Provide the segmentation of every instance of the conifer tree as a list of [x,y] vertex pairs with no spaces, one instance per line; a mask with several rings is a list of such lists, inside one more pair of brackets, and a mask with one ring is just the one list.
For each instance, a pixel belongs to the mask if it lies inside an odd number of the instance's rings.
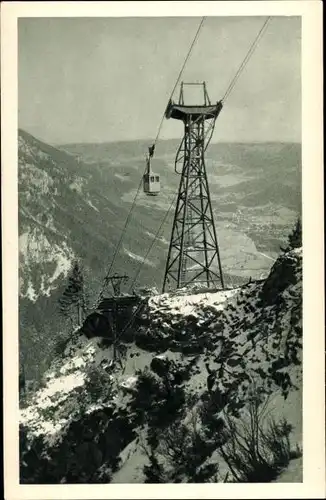
[[72,320],[77,319],[78,325],[81,325],[84,319],[87,305],[86,302],[85,286],[83,272],[77,259],[73,263],[71,272],[68,278],[68,283],[62,295],[59,300],[59,310],[62,315]]
[[26,383],[25,370],[24,363],[19,369],[19,393],[20,397],[24,396],[26,393]]
[[302,225],[300,217],[298,217],[295,227],[288,237],[288,243],[286,247],[284,248],[280,247],[283,252],[287,252],[296,248],[298,248],[302,246]]
[[302,246],[302,227],[301,220],[302,219],[298,218],[296,224],[296,225],[293,231],[289,236],[289,245],[291,249],[298,248]]

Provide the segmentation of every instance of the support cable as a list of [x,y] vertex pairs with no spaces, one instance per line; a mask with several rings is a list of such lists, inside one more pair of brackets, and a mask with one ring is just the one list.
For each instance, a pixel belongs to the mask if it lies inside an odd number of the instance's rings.
[[114,254],[111,263],[103,281],[103,284],[101,288],[97,299],[93,307],[96,308],[99,302],[102,298],[103,293],[106,286],[108,282],[108,278],[113,268],[116,258],[118,254],[129,222],[139,194],[142,183],[142,179],[141,177],[136,193],[134,197],[133,202],[127,216],[124,226],[123,226],[119,240],[116,246]]
[[[131,207],[128,214],[123,228],[121,234],[120,238],[115,249],[112,261],[108,270],[105,277],[103,286],[98,297],[102,297],[103,290],[107,283],[107,279],[111,272],[113,268],[115,261],[120,249],[121,245],[123,239],[128,225],[138,197],[142,183],[142,177],[141,179],[136,193]],[[197,40],[204,21],[206,17],[203,17],[200,23],[194,38],[186,56],[176,81],[170,96],[170,101],[174,94],[176,88],[179,82],[185,67],[190,56],[193,48]],[[159,138],[160,134],[163,124],[165,116],[165,110],[161,119],[156,137],[152,149],[152,155],[156,145]],[[144,174],[147,172],[145,167]]]
[[[180,70],[177,78],[173,88],[171,92],[169,100],[172,100],[175,90],[178,85],[185,67],[188,61],[195,44],[199,36],[200,31],[203,25],[205,19],[205,15],[201,20],[196,32],[195,36],[193,40]],[[152,243],[149,248],[135,277],[130,288],[130,291],[137,280],[140,273],[142,267],[148,255],[153,247],[160,232],[172,207],[176,197],[175,196],[160,226]],[[154,148],[153,147],[153,152],[158,141],[163,124],[165,116],[165,109],[159,125],[159,126],[155,140],[153,144]]]
[[173,198],[171,203],[163,219],[162,220],[160,225],[157,231],[151,244],[143,258],[138,270],[131,285],[129,289],[129,292],[131,292],[135,284],[136,283],[142,268],[148,256],[157,240],[163,226],[165,222],[177,197],[177,193]]
[[116,248],[111,264],[107,273],[107,275],[109,275],[112,269],[115,262],[115,260],[119,251],[122,241],[128,225],[132,212],[135,206],[136,200],[138,196],[142,183],[142,178],[141,178],[135,195],[133,201],[132,205],[129,211],[124,225],[122,230],[121,235]]
[[[231,93],[239,78],[248,63],[262,36],[271,18],[269,15],[250,47],[245,57],[239,67],[235,75],[231,81],[221,101],[225,101]],[[144,257],[136,275],[131,285],[130,290],[131,290],[136,282],[147,257],[152,249],[171,209],[174,203],[176,196],[172,202],[153,240],[153,241]],[[182,75],[184,69],[199,35],[200,30],[203,24],[205,17],[203,17],[198,28],[195,36],[185,59],[180,71],[177,79],[170,96],[170,100],[172,100],[173,95]],[[165,116],[165,112],[162,117],[154,143],[154,149],[159,137]],[[212,132],[214,131],[214,126]]]
[[[229,96],[257,46],[259,41],[263,34],[271,17],[269,16],[265,21],[262,27],[258,33],[254,41],[251,45],[245,57],[239,67],[235,75],[231,81],[221,101],[225,101]],[[141,179],[131,207],[129,211],[117,245],[114,254],[111,264],[104,280],[104,285],[100,293],[100,297],[107,282],[107,279],[113,267],[120,248],[124,236],[138,197],[142,183],[142,177]],[[205,19],[205,17],[203,17],[196,32],[195,36],[189,49],[182,66],[174,86],[170,95],[170,101],[173,96],[194,46],[196,42]],[[131,289],[137,280],[143,265],[148,255],[156,242],[157,238],[174,202],[175,198],[174,198],[156,234],[154,239],[147,252],[130,288]],[[153,146],[153,152],[156,145],[162,128],[165,116],[165,112],[164,112],[161,119],[156,137]]]
[[270,15],[265,21],[263,25],[257,35],[250,47],[245,57],[239,67],[235,75],[231,81],[221,101],[225,101],[228,97],[233,89],[236,83],[252,55],[265,31],[267,27],[267,25],[271,19]]
[[[194,46],[198,38],[201,29],[205,19],[205,17],[202,17],[201,21],[198,28],[194,38],[187,54],[184,61],[176,81],[171,93],[170,96],[169,100],[172,100],[175,90],[180,80],[185,67],[190,56]],[[154,143],[154,147],[155,147],[159,137],[164,120],[165,116],[165,110],[164,110],[158,130]]]

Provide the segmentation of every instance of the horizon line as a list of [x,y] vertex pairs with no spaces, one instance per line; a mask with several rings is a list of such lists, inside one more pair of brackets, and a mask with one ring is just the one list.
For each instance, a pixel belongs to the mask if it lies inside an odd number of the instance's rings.
[[[61,142],[48,142],[47,140],[35,135],[22,127],[18,127],[18,131],[22,131],[32,136],[36,139],[50,146],[54,147],[58,147],[78,145],[97,145],[112,144],[134,142],[147,142],[150,144],[154,143],[155,138],[144,138],[126,139],[95,141],[83,141]],[[293,140],[271,139],[259,140],[255,139],[251,140],[240,140],[225,139],[218,141],[211,141],[210,144],[269,144],[267,143],[276,144],[282,143],[285,144],[302,144],[302,140]],[[178,141],[182,139],[182,137],[178,137],[174,137],[162,139],[158,142]]]
[[[150,140],[144,138],[142,139],[123,139],[107,141],[102,141],[98,142],[96,141],[92,141],[82,142],[84,141],[61,143],[51,143],[55,146],[83,145],[97,145],[112,144],[132,142],[148,142],[149,144],[153,144],[155,139]],[[219,141],[211,141],[210,144],[259,144],[274,143],[301,144],[303,141],[295,140],[280,140],[282,139],[274,140],[270,139],[262,140],[228,140],[224,139]],[[165,139],[160,139],[159,143],[171,141],[181,141],[183,137],[173,137]]]
[[[144,138],[126,139],[122,139],[102,141],[84,141],[62,142],[48,142],[47,140],[35,135],[22,127],[18,127],[18,132],[21,131],[26,133],[30,135],[41,142],[43,142],[46,144],[55,148],[62,146],[87,145],[96,145],[98,146],[106,144],[116,144],[130,142],[147,142],[150,144],[154,143],[155,139],[153,138]],[[218,141],[211,141],[210,144],[302,144],[302,140],[269,139],[259,140],[255,139],[249,140],[242,140],[225,139]],[[162,142],[174,141],[178,141],[182,140],[182,137],[171,137],[164,139],[160,139],[159,143]]]

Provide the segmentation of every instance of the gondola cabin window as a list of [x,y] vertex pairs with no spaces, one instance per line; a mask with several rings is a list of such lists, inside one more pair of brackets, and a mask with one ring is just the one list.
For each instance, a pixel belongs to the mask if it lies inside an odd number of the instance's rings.
[[152,173],[150,174],[145,174],[143,177],[143,188],[144,192],[148,195],[154,196],[159,194],[160,192],[160,176]]
[[145,172],[143,176],[143,188],[144,192],[148,195],[155,195],[159,194],[160,190],[160,177],[154,173],[151,168],[151,160],[154,154],[155,147],[155,143],[148,148],[148,154],[146,158],[146,167]]

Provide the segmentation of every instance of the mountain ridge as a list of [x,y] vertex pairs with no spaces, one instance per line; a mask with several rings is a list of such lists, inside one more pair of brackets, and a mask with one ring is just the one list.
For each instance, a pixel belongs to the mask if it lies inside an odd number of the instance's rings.
[[[97,142],[93,141],[85,142],[73,141],[68,143],[60,142],[48,142],[46,139],[34,134],[23,127],[19,127],[19,131],[23,132],[35,138],[40,141],[48,144],[57,149],[73,146],[86,145],[103,145],[130,143],[130,142],[135,143],[139,142],[144,143],[151,145],[154,141],[154,137],[152,138],[141,138],[125,139],[109,141],[103,141]],[[252,144],[256,144],[260,145],[265,144],[291,144],[300,145],[302,141],[282,141],[278,140],[270,141],[272,140],[258,141],[239,141],[233,140],[227,141],[225,140],[221,141],[212,139],[211,145],[219,144],[223,145],[228,144],[237,144],[241,145]],[[160,138],[160,142],[176,141],[180,141],[180,137],[173,137],[169,138]]]
[[[65,328],[59,315],[56,304],[65,284],[72,261],[77,258],[82,262],[92,304],[96,299],[118,243],[144,169],[144,162],[142,146],[135,150],[135,142],[125,151],[119,147],[110,147],[108,152],[90,151],[85,146],[85,155],[80,158],[37,140],[27,132],[19,130],[18,154],[20,263],[20,303],[21,357],[25,364],[28,378],[38,378],[46,365],[45,358],[51,358],[51,350],[60,331]],[[277,146],[271,148],[215,147],[208,149],[207,164],[212,202],[217,229],[223,270],[228,284],[239,284],[267,274],[297,216],[297,208],[300,204],[299,183],[300,149]],[[175,194],[179,180],[173,171],[175,149],[168,141],[170,149],[158,151],[153,164],[161,175],[162,190],[158,197],[151,199],[140,192],[122,244],[117,256],[113,272],[124,271],[130,278],[127,288],[131,286],[134,277],[138,275],[137,287],[154,286],[160,288],[163,278],[167,248],[172,223],[173,209],[169,214],[147,258],[143,261],[146,249],[150,247]],[[42,357],[37,346],[44,340],[49,353]],[[46,316],[53,317],[52,328],[43,320]],[[266,189],[266,184],[271,186],[270,193]]]
[[[280,255],[265,280],[248,284],[229,291],[191,295],[182,292],[150,296],[145,308],[133,324],[133,336],[121,337],[120,362],[115,358],[110,338],[93,335],[87,338],[80,329],[75,331],[44,377],[43,387],[29,397],[21,411],[20,428],[21,452],[21,482],[27,484],[186,482],[236,482],[240,480],[222,459],[219,450],[229,442],[225,430],[231,422],[237,427],[249,418],[253,391],[256,398],[259,393],[259,412],[263,407],[277,419],[284,417],[294,430],[289,444],[293,458],[300,456],[302,424],[301,420],[302,348],[302,249],[298,248]],[[181,437],[186,454],[181,464],[166,450],[169,435],[176,444]],[[191,435],[200,441],[199,456],[189,449]],[[267,481],[276,480],[288,463],[277,467]],[[298,465],[292,480],[302,482],[302,471]],[[189,462],[193,455],[195,463]]]

